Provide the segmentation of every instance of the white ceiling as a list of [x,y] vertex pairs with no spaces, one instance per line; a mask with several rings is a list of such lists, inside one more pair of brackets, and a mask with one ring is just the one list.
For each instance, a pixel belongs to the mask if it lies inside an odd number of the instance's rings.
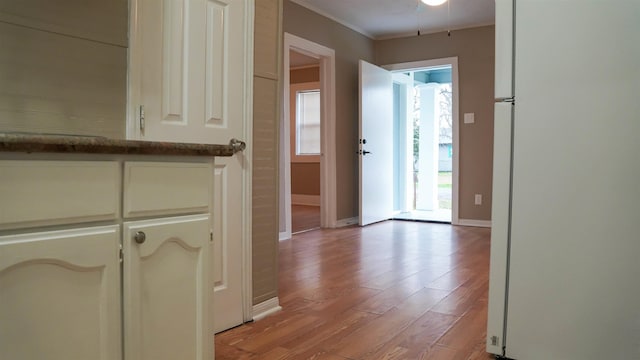
[[332,19],[373,39],[381,39],[416,35],[420,29],[421,34],[493,24],[495,11],[494,0],[450,0],[446,3],[437,7],[427,6],[419,0],[291,0],[291,1]]

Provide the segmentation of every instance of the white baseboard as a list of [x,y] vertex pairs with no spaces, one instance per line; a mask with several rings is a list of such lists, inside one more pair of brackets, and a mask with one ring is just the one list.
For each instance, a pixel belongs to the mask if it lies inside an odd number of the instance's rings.
[[287,240],[292,238],[292,236],[291,232],[285,231],[283,232],[279,232],[279,241],[282,241]]
[[275,297],[260,303],[253,306],[253,321],[257,321],[266,317],[282,310],[282,308],[279,304],[279,297]]
[[459,219],[457,225],[465,226],[478,227],[492,228],[492,223],[491,221],[483,220],[463,219]]
[[357,224],[359,223],[359,217],[353,217],[351,218],[341,219],[336,222],[336,228],[344,227]]
[[291,194],[291,203],[294,205],[320,206],[320,195],[315,195],[295,194]]

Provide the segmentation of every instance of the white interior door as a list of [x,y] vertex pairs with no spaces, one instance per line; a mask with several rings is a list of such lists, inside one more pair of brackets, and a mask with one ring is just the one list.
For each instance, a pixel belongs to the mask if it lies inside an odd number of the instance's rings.
[[393,78],[391,72],[361,60],[359,66],[359,116],[359,199],[359,210],[360,216],[358,223],[362,226],[389,219],[393,216]]
[[[226,144],[233,138],[250,141],[249,111],[251,104],[251,42],[247,40],[251,35],[246,20],[252,10],[252,0],[220,0],[216,1],[194,0],[136,0],[132,6],[134,33],[131,47],[132,67],[131,82],[133,123],[138,124],[130,129],[131,137],[146,140],[217,144]],[[250,200],[245,195],[250,184],[248,168],[249,157],[247,151],[230,158],[218,157],[215,161],[215,189],[213,206],[214,242],[213,278],[215,284],[216,332],[241,324],[243,320],[243,280],[242,256],[244,236],[248,236],[248,213],[242,209],[250,209]],[[144,107],[144,122],[139,122],[139,105]]]

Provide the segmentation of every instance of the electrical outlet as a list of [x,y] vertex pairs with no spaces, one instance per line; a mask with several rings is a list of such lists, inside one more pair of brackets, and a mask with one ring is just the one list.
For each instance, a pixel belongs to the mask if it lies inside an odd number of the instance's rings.
[[482,203],[482,195],[480,194],[475,194],[475,205],[481,205]]

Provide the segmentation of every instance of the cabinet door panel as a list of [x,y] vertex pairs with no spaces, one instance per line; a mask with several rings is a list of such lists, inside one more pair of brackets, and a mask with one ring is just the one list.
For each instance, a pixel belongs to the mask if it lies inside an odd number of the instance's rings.
[[[125,300],[125,355],[128,360],[212,359],[213,334],[209,309],[213,290],[208,284],[209,258],[209,215],[197,215],[154,220],[124,223],[125,274],[124,278]],[[145,241],[139,244],[134,238],[139,231],[145,234]]]
[[118,255],[119,226],[101,227],[0,237],[0,359],[50,359],[54,360],[83,359],[119,359],[121,355],[120,331],[120,271]]
[[0,229],[11,229],[45,225],[65,224],[116,219],[119,215],[120,181],[121,171],[118,163],[113,161],[27,161],[5,160],[0,162],[0,224]]
[[211,165],[207,163],[178,163],[156,162],[126,162],[124,170],[124,199],[123,210],[125,218],[132,217],[162,215],[177,215],[190,213],[207,212],[211,197]]

